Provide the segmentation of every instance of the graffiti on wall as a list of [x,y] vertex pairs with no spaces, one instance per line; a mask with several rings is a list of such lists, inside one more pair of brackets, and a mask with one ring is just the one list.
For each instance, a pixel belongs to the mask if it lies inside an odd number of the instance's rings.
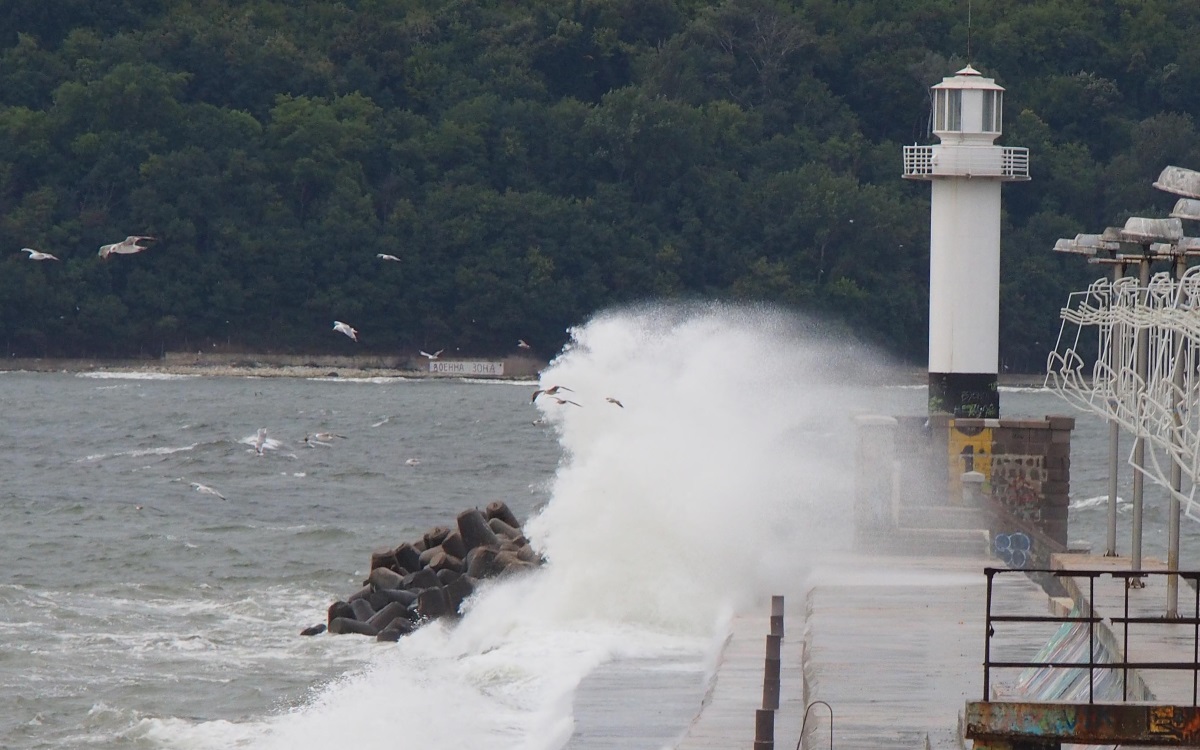
[[1042,522],[1043,494],[1043,485],[1047,477],[1044,457],[1039,455],[1004,455],[992,457],[992,496],[995,502],[1011,515],[1022,520],[1035,524]]
[[[1008,517],[1040,528],[1043,515],[1043,483],[1048,479],[1043,455],[1002,455],[993,457],[992,468],[992,499]],[[1029,535],[1022,531],[1009,529],[995,535],[993,545],[996,556],[1014,568],[1025,568],[1032,564],[1041,565],[1044,561],[1037,559],[1045,554],[1045,550],[1036,550]]]
[[993,547],[995,555],[1011,567],[1018,569],[1027,567],[1033,559],[1034,555],[1032,548],[1032,542],[1029,536],[1023,532],[997,533],[993,541]]
[[962,491],[961,474],[970,471],[978,472],[984,475],[985,490],[992,474],[993,427],[960,427],[951,419],[948,440],[948,467],[949,496],[954,503],[962,504]]

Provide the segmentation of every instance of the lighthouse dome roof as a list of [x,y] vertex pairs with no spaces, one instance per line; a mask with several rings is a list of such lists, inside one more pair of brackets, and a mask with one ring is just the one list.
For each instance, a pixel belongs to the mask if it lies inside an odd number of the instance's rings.
[[1003,87],[997,85],[993,79],[982,76],[980,72],[968,64],[967,66],[956,72],[954,76],[944,77],[942,82],[932,87],[934,89],[975,89],[1004,91]]

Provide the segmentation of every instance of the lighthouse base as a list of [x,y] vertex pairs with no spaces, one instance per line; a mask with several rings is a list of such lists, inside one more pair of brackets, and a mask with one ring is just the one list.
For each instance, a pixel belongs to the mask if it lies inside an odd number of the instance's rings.
[[929,372],[928,377],[928,411],[930,415],[938,414],[949,415],[958,418],[1000,418],[998,380],[996,373],[939,373]]

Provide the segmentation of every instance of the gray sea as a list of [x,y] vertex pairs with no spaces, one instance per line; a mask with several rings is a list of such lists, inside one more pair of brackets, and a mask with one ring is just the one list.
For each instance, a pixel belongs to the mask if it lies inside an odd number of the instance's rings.
[[[805,571],[816,553],[848,542],[855,414],[920,414],[925,389],[881,382],[868,353],[845,351],[804,324],[774,313],[708,308],[614,313],[582,325],[539,383],[570,386],[567,403],[532,395],[534,382],[404,379],[204,377],[135,373],[0,373],[0,534],[0,746],[7,748],[387,748],[410,746],[542,748],[581,746],[581,725],[595,720],[576,692],[585,678],[607,668],[633,681],[653,672],[666,690],[699,697],[732,613]],[[496,499],[507,503],[550,562],[535,574],[483,586],[459,622],[434,622],[396,644],[351,635],[300,637],[299,630],[324,621],[327,605],[359,589],[372,551],[394,546]],[[1005,416],[1076,415],[1070,536],[1105,549],[1106,425],[1041,389],[1004,389],[1001,398]],[[1147,495],[1145,554],[1165,557],[1165,498],[1151,489]],[[669,746],[690,716],[658,717],[659,746]],[[1192,566],[1199,525],[1186,519],[1183,567]],[[1121,513],[1120,552],[1129,552],[1128,510]],[[252,446],[259,427],[268,431],[262,456]],[[319,431],[338,434],[325,443],[303,440]],[[647,709],[630,700],[628,718]]]

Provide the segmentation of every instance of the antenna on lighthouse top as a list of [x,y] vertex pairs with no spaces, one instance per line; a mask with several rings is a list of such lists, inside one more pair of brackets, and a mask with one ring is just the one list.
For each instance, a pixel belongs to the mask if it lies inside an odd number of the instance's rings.
[[971,41],[972,23],[971,4],[971,0],[968,0],[968,19],[967,42],[967,60],[968,66],[971,62]]

